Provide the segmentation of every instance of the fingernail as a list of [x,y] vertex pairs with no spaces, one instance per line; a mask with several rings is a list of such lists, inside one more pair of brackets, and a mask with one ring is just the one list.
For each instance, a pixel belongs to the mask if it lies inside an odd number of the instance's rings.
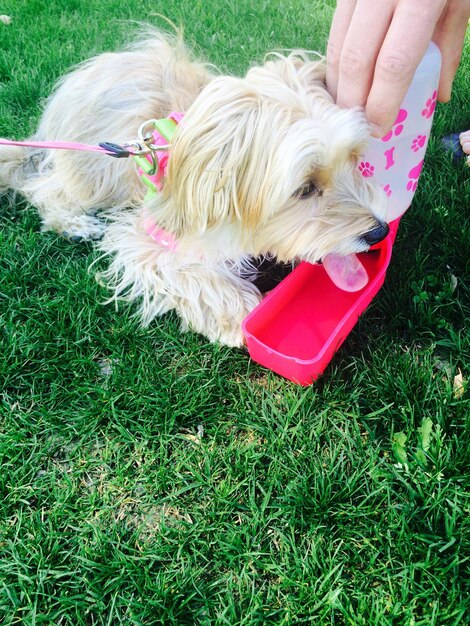
[[375,124],[371,124],[370,127],[370,131],[371,135],[375,138],[379,138],[383,137],[385,133],[383,129],[384,128],[382,128]]

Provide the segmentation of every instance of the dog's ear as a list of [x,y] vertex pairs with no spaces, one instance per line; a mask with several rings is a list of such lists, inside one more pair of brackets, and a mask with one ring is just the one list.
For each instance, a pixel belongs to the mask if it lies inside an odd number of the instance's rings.
[[326,64],[323,56],[299,50],[292,52],[287,56],[274,52],[267,55],[264,66],[251,68],[247,75],[247,79],[263,86],[267,89],[272,89],[277,83],[277,89],[287,88],[291,94],[293,93],[299,96],[322,98],[333,101],[326,89]]
[[177,235],[189,234],[198,235],[220,224],[235,223],[243,229],[255,230],[260,221],[266,218],[266,213],[275,192],[271,184],[272,176],[265,173],[273,171],[273,153],[269,147],[273,129],[286,123],[282,118],[281,107],[266,101],[255,88],[242,79],[227,77],[220,77],[213,80],[201,93],[190,108],[176,131],[170,150],[169,163],[163,194],[167,209],[163,217],[166,226]]

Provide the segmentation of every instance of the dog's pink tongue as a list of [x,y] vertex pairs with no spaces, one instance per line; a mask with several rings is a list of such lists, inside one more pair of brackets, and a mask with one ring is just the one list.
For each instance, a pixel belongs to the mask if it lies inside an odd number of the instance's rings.
[[335,285],[344,291],[353,292],[360,290],[368,283],[368,275],[366,270],[355,254],[343,256],[333,253],[326,256],[323,260],[323,266],[328,275]]

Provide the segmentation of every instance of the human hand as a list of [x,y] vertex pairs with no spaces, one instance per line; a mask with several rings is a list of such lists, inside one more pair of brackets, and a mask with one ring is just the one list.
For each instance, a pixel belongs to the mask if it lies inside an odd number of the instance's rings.
[[431,40],[437,44],[442,54],[442,67],[437,100],[444,102],[450,99],[452,82],[460,61],[467,24],[470,17],[470,0],[337,0],[337,6],[330,32],[327,51],[327,87],[339,105],[347,108],[355,106],[363,106],[374,136],[381,137],[390,130],[419,63],[423,57]]

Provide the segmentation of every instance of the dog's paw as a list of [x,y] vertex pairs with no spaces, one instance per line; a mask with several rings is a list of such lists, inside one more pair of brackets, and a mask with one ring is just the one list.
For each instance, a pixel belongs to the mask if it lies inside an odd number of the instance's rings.
[[86,241],[92,241],[101,239],[103,236],[106,228],[106,224],[95,217],[87,215],[83,215],[81,216],[76,216],[65,224],[61,233],[63,237],[74,243],[78,243]]
[[241,348],[245,343],[245,338],[240,325],[240,327],[235,327],[228,329],[222,329],[218,338],[218,342],[229,347],[237,348]]
[[247,291],[242,293],[242,297],[238,302],[238,307],[234,306],[236,301],[232,300],[233,310],[227,309],[224,315],[221,315],[215,319],[216,328],[215,329],[216,341],[230,347],[243,347],[245,343],[245,338],[242,329],[242,323],[245,318],[259,303],[262,295]]
[[242,330],[242,322],[245,315],[234,318],[230,318],[227,316],[215,316],[209,311],[205,312],[204,318],[196,319],[192,314],[192,319],[188,319],[188,314],[187,310],[180,307],[178,312],[181,318],[181,331],[187,331],[198,332],[206,337],[211,342],[235,348],[244,346],[245,340]]

